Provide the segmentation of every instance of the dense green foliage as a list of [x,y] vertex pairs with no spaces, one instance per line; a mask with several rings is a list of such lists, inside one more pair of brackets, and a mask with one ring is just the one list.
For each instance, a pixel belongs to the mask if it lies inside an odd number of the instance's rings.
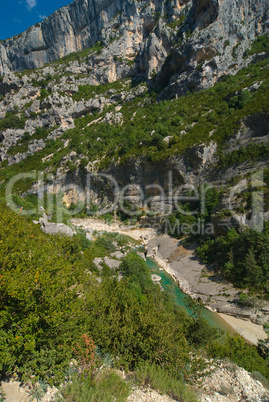
[[[178,205],[177,211],[174,212],[167,217],[165,231],[171,235],[175,237],[188,234],[194,234],[196,225],[202,222],[205,223],[209,222],[212,214],[219,203],[220,200],[223,193],[223,189],[217,187],[211,188],[207,188],[205,193],[203,196],[203,187],[197,189],[199,196],[199,200],[195,199],[191,201],[187,201]],[[180,226],[185,224],[189,225],[189,229],[185,229],[184,233],[180,233]],[[186,195],[197,199],[197,194],[191,193],[191,192],[186,194]],[[191,233],[185,233],[189,231]]]
[[[102,284],[97,283],[93,259],[97,256],[109,255],[114,249],[116,241],[124,248],[127,240],[116,234],[108,234],[98,238],[95,242],[89,242],[82,233],[70,238],[46,235],[19,216],[2,207],[0,214],[1,221],[0,232],[0,262],[1,276],[0,311],[1,315],[0,326],[1,343],[0,354],[0,365],[1,375],[16,373],[23,379],[31,377],[51,383],[59,383],[68,373],[70,360],[76,356],[76,346],[83,334],[87,334],[101,350],[103,354],[108,353],[114,358],[114,364],[118,367],[133,369],[147,361],[151,364],[161,365],[169,377],[175,378],[169,382],[171,388],[181,389],[179,385],[172,381],[192,379],[204,364],[199,352],[199,348],[207,349],[214,339],[216,357],[231,353],[220,346],[223,342],[216,331],[197,315],[193,318],[188,317],[184,311],[175,305],[169,295],[160,291],[159,287],[149,282],[149,271],[143,260],[131,253],[123,261],[121,268],[125,275],[120,282],[109,273],[102,274]],[[257,366],[251,361],[258,356],[256,349],[245,349],[245,343],[240,341],[238,354],[242,348],[246,357],[239,362],[245,367],[252,367],[257,371]],[[260,372],[265,376],[269,377],[265,361],[259,357]]]
[[[181,153],[191,146],[212,140],[217,142],[219,147],[223,147],[228,139],[234,135],[239,126],[240,120],[250,114],[261,112],[268,110],[268,61],[266,60],[257,64],[251,65],[234,76],[230,76],[210,89],[190,94],[177,100],[156,102],[156,93],[145,93],[132,101],[122,104],[121,112],[123,116],[124,124],[95,123],[88,125],[96,119],[97,115],[88,115],[75,120],[76,128],[65,133],[65,138],[72,137],[73,139],[70,149],[74,147],[74,140],[79,153],[83,153],[91,160],[103,155],[102,165],[118,158],[123,162],[130,157],[144,156],[150,160],[156,160],[163,159],[171,155]],[[99,87],[93,87],[85,85],[74,96],[76,100],[83,98],[87,99],[95,93],[99,93]],[[252,85],[256,80],[264,80],[261,86],[256,92],[251,93],[245,88]],[[119,92],[120,84],[108,84]],[[166,136],[171,136],[168,142],[164,141]],[[106,108],[100,116],[110,111]],[[210,137],[209,132],[214,132]]]
[[239,335],[232,335],[228,333],[220,340],[212,340],[208,346],[208,353],[212,355],[212,357],[227,358],[242,367],[251,372],[255,371],[259,371],[264,377],[268,378],[269,372],[268,363],[268,359],[266,364],[264,360],[258,353],[257,348],[252,345],[247,344]]
[[253,163],[263,159],[267,160],[269,156],[269,144],[257,144],[253,143],[246,146],[247,147],[242,147],[227,154],[221,154],[218,163],[219,167],[226,167],[245,162]]
[[221,236],[215,239],[211,239],[206,241],[196,250],[198,255],[206,262],[210,263],[215,262],[217,270],[224,276],[234,283],[237,287],[247,287],[257,290],[264,291],[266,295],[268,291],[269,271],[269,233],[267,227],[262,233],[252,230],[246,230],[241,233],[237,233],[235,229],[230,229],[227,235]]
[[148,293],[152,291],[155,286],[153,284],[150,271],[144,260],[134,252],[128,254],[124,259],[122,263],[119,268],[125,276],[129,278],[129,287],[135,291],[139,297],[143,293]]
[[[81,241],[79,235],[73,239],[47,236],[24,222],[21,217],[2,209],[0,235],[1,287],[0,305],[1,311],[1,351],[0,357],[2,373],[10,373],[14,370],[24,378],[33,373],[41,378],[56,382],[64,376],[65,368],[72,356],[74,343],[82,333],[88,333],[102,350],[118,357],[118,365],[133,366],[140,361],[149,360],[159,362],[171,372],[183,375],[187,363],[189,346],[185,338],[183,329],[188,320],[183,312],[167,310],[161,292],[156,291],[155,295],[138,300],[134,292],[128,289],[128,282],[108,278],[98,287],[93,276],[85,273],[85,262],[88,262],[88,270],[95,254],[100,252],[100,246],[105,251],[104,244],[84,244],[84,255],[81,254]],[[168,326],[172,330],[167,332]]]

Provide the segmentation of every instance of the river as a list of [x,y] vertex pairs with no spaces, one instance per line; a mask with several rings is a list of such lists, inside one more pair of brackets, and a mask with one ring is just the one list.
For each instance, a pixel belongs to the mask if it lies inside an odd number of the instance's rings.
[[[146,262],[152,273],[157,275],[161,277],[162,279],[160,283],[165,291],[172,293],[175,299],[176,304],[182,307],[186,310],[189,315],[193,315],[193,311],[188,306],[188,300],[190,296],[184,294],[181,290],[177,285],[171,276],[163,270],[160,270],[160,268],[154,260],[147,258]],[[225,331],[229,330],[230,331],[234,332],[231,326],[216,313],[210,311],[202,306],[202,315],[209,323],[211,325],[217,328],[219,328]]]

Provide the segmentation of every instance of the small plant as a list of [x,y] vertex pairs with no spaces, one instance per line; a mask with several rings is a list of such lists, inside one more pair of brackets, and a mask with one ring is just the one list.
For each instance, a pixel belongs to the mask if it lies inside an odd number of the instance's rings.
[[0,402],[4,402],[5,400],[5,394],[3,390],[2,386],[0,386]]
[[260,372],[255,370],[255,371],[252,372],[252,375],[254,379],[258,381],[266,388],[268,388],[268,381]]
[[81,337],[82,341],[82,344],[77,343],[75,350],[75,352],[78,356],[79,370],[80,373],[89,372],[93,371],[95,356],[95,349],[96,347],[93,341],[87,334],[83,334]]
[[14,112],[7,112],[5,118],[0,121],[0,130],[3,130],[11,128],[12,129],[24,129],[25,125],[25,119],[24,117],[20,118],[16,113],[16,111],[12,111]]
[[123,380],[112,370],[104,370],[97,372],[96,377],[93,379],[87,376],[74,376],[71,382],[66,385],[56,397],[57,402],[63,401],[72,402],[84,402],[88,401],[97,402],[109,402],[113,401],[124,402],[130,393],[130,386]]
[[32,391],[30,393],[30,401],[34,401],[35,400],[37,401],[41,401],[45,394],[46,394],[47,390],[47,384],[46,384],[42,382],[37,382],[37,383],[33,385]]
[[264,52],[269,50],[269,34],[259,36],[256,40],[255,39],[252,43],[251,49],[247,49],[244,53],[244,57],[245,57],[258,53]]
[[174,29],[178,27],[182,26],[186,18],[186,16],[185,15],[181,15],[178,19],[167,24],[170,28]]

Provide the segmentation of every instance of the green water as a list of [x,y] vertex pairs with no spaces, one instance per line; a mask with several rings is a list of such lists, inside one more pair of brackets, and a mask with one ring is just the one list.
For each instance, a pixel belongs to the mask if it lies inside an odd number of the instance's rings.
[[[153,274],[159,275],[162,279],[161,284],[164,290],[172,294],[174,298],[177,305],[184,307],[189,315],[193,315],[193,311],[188,306],[188,302],[189,296],[188,296],[182,292],[175,282],[172,277],[163,270],[159,270],[160,267],[151,259],[147,258],[146,262]],[[219,328],[223,330],[231,330],[231,327],[216,313],[211,312],[205,308],[202,308],[202,314],[205,319],[213,326]]]

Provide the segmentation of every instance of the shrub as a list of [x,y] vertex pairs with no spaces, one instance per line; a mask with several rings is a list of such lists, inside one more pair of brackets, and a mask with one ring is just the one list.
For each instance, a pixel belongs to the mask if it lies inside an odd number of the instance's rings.
[[252,372],[252,375],[254,379],[258,381],[266,388],[268,388],[268,381],[260,372],[255,370],[255,371]]
[[134,252],[128,254],[123,260],[119,268],[125,276],[126,275],[129,279],[129,283],[130,287],[136,291],[139,297],[142,293],[148,292],[152,290],[154,285],[151,279],[151,274],[149,269],[147,265],[143,259]]
[[269,50],[269,34],[264,34],[266,35],[260,35],[257,39],[253,41],[251,48],[252,49],[247,49],[244,54],[244,56],[249,56],[258,53],[264,52]]
[[230,108],[241,109],[248,103],[250,102],[251,98],[251,94],[246,90],[242,91],[240,91],[239,94],[231,98],[228,104],[228,105]]
[[229,333],[227,333],[221,338],[213,341],[209,344],[207,349],[209,354],[213,357],[220,358],[228,358],[234,362],[239,366],[250,372],[259,371],[264,377],[269,378],[269,370],[268,366],[266,362],[259,354],[256,347],[252,345],[247,344],[241,336],[237,335],[233,335]]
[[102,369],[93,378],[90,376],[82,376],[74,375],[71,382],[62,388],[56,399],[58,402],[62,401],[71,402],[75,401],[80,402],[90,401],[93,402],[109,402],[114,401],[124,402],[130,393],[130,386],[118,376],[114,370]]
[[0,121],[0,130],[11,129],[24,129],[25,125],[25,118],[23,117],[21,118],[13,112],[14,113],[7,113],[4,119]]
[[[238,287],[247,287],[258,290],[268,291],[269,275],[268,265],[269,241],[268,230],[264,229],[263,233],[259,233],[254,230],[247,230],[241,233],[237,233],[235,229],[230,229],[226,235],[218,237],[215,240],[211,239],[204,242],[196,251],[198,256],[206,262],[210,263],[215,262],[217,270],[231,281]],[[246,295],[241,295],[239,302],[243,303],[245,302],[255,304],[256,302],[255,298],[250,298]]]
[[173,398],[174,400],[179,401],[183,401],[194,402],[198,400],[194,392],[189,389],[186,385],[179,380],[172,377],[162,368],[151,363],[146,361],[146,362],[138,367],[135,371],[135,379],[137,383],[141,386],[146,387],[150,387],[156,390],[162,394],[166,394]]

